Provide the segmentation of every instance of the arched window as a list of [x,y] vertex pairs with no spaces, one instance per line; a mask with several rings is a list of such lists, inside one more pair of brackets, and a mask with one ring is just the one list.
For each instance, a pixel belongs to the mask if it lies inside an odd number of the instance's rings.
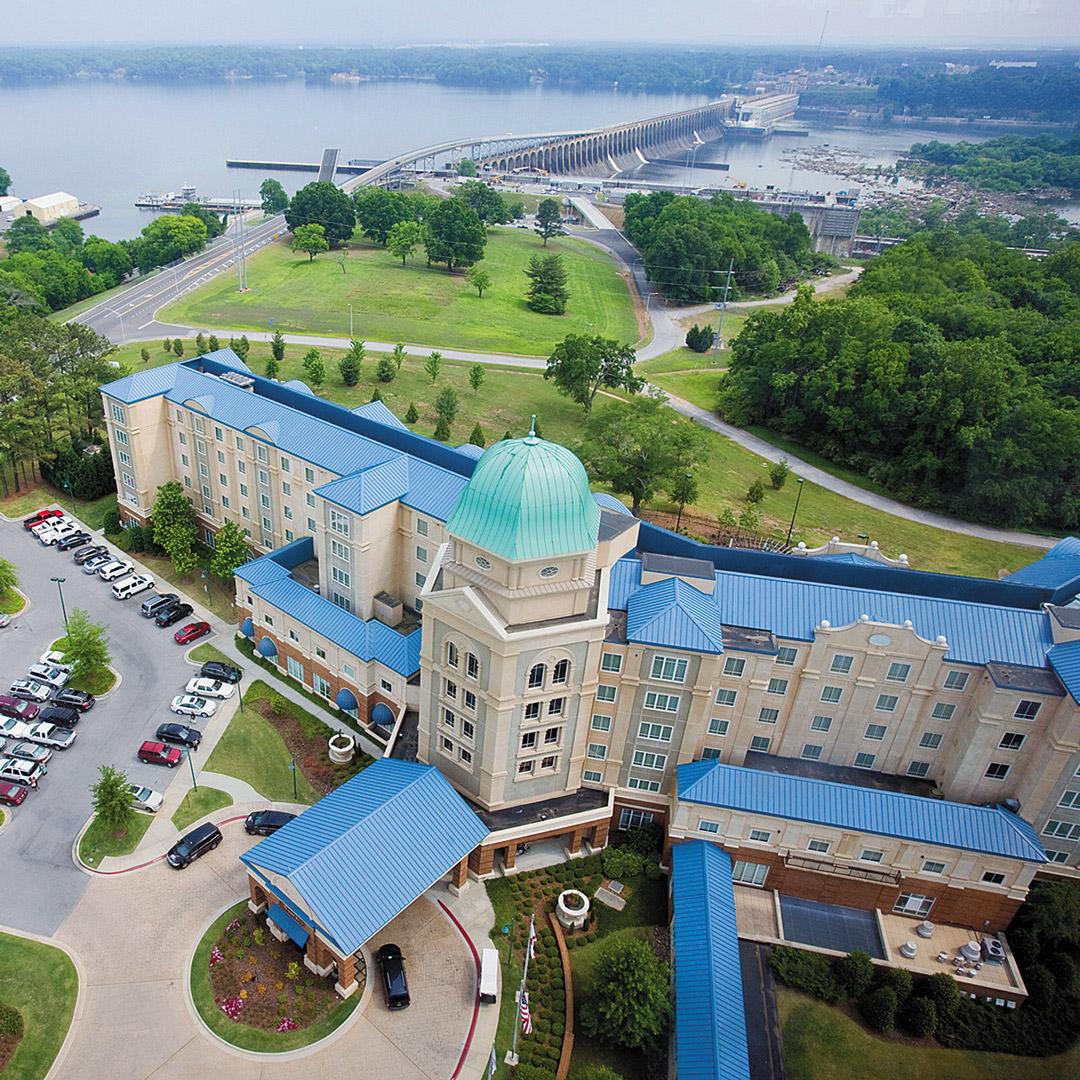
[[565,684],[569,681],[570,663],[568,659],[561,659],[554,665],[552,679],[553,684]]
[[449,667],[456,669],[459,667],[459,653],[457,645],[452,641],[448,641],[446,645],[446,662]]
[[530,670],[528,676],[527,686],[531,689],[539,688],[543,686],[546,672],[546,667],[542,664],[536,664]]
[[478,680],[479,676],[480,666],[478,658],[472,652],[466,652],[466,673],[469,678]]

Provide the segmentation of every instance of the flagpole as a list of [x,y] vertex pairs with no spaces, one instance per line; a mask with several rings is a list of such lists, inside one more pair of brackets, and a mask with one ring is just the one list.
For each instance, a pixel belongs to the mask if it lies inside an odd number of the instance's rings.
[[519,1030],[521,1025],[520,1008],[520,1003],[525,992],[530,957],[532,952],[532,943],[535,930],[534,924],[536,915],[532,915],[530,921],[529,937],[526,946],[523,974],[518,994],[519,1015],[515,1016],[514,1032],[511,1050],[507,1056],[507,1063],[516,1066],[518,1062],[517,1049]]

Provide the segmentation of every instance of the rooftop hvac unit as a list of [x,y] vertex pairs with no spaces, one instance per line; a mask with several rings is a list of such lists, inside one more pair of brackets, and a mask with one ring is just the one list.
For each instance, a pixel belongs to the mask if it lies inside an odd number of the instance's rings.
[[373,614],[375,619],[390,627],[396,627],[401,623],[403,616],[403,601],[382,590],[373,597]]
[[253,377],[238,371],[228,371],[220,376],[221,380],[231,384],[239,388],[253,392],[254,385],[254,381]]

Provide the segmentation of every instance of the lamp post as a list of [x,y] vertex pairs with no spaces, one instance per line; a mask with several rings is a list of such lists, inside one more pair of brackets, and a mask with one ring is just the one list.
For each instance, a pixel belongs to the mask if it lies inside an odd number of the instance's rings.
[[786,539],[786,546],[790,546],[791,539],[801,496],[802,489],[805,482],[804,478],[797,478],[797,495]]
[[680,533],[681,518],[685,505],[687,490],[688,486],[693,474],[687,471],[684,475],[684,484],[681,489],[680,494],[680,502],[676,525],[676,533]]
[[67,617],[62,588],[62,584],[66,581],[66,577],[52,577],[51,580],[57,584],[59,596],[65,628],[65,635],[68,631],[68,617]]
[[191,775],[193,787],[193,790],[197,791],[198,790],[196,778],[193,765],[193,757],[196,747],[189,747],[188,749],[187,758]]
[[293,756],[290,761],[288,768],[292,774],[292,778],[294,795],[294,802],[298,801],[297,784],[297,780],[296,776],[297,772],[297,766],[295,756]]

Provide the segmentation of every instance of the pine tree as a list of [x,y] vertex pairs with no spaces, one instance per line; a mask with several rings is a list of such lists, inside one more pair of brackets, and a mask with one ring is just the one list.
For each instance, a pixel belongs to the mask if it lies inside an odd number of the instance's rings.
[[173,341],[173,352],[178,358],[184,356],[184,346],[181,339],[179,337]]
[[210,334],[208,341],[209,351],[214,353],[220,349],[220,343],[218,338],[214,334]]
[[308,349],[303,360],[303,367],[309,382],[316,389],[320,388],[325,380],[325,365],[317,348]]
[[439,441],[445,442],[449,440],[451,432],[450,425],[444,418],[440,416],[433,434],[433,438]]
[[142,347],[140,351],[140,357],[143,364],[147,364],[150,359],[150,355],[149,351],[146,347]]
[[197,355],[203,355],[207,352],[206,340],[202,332],[198,331],[196,338],[196,349]]
[[279,374],[279,362],[272,356],[266,360],[265,374],[268,379],[277,379]]
[[469,443],[482,448],[486,445],[486,440],[482,430],[481,425],[477,421],[469,437]]
[[419,418],[419,414],[415,404],[411,402],[405,414],[405,422],[409,424],[415,424]]
[[250,343],[246,335],[242,335],[234,348],[237,354],[242,360],[246,360],[247,357],[250,350]]
[[385,383],[393,381],[397,374],[397,369],[392,359],[387,356],[383,356],[378,362],[376,374],[379,381]]
[[512,433],[508,430],[504,432],[503,440],[505,441],[514,439]]
[[485,379],[486,373],[483,363],[476,363],[470,367],[468,379],[471,387],[476,394]]
[[274,334],[271,341],[271,353],[274,359],[280,364],[284,359],[286,344],[283,336],[280,330],[275,330]]
[[170,338],[165,338],[163,341],[163,350],[167,353],[171,353],[172,349],[172,342]]
[[379,402],[383,401],[381,393],[378,387],[375,388],[370,399],[370,403]]

